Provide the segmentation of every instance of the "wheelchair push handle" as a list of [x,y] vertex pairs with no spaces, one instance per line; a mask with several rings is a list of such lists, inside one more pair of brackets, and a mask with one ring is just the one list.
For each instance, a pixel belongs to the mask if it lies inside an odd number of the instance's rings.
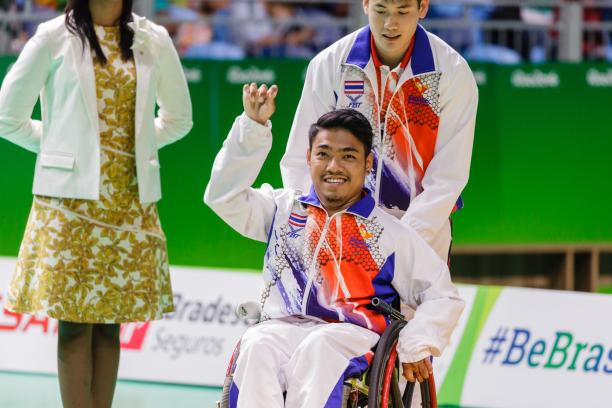
[[388,316],[393,319],[402,321],[405,320],[405,316],[386,302],[378,297],[374,297],[371,301],[371,305],[375,310],[384,315]]

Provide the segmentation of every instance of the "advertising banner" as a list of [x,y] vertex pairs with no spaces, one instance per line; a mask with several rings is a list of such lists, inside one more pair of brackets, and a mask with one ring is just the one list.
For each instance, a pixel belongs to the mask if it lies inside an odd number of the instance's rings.
[[[172,265],[171,273],[174,296],[175,312],[158,321],[124,324],[121,330],[121,358],[119,377],[125,379],[218,386],[222,385],[228,363],[234,346],[248,325],[234,315],[237,305],[245,301],[258,299],[262,279],[258,273],[235,272],[224,270],[176,267]],[[14,258],[0,258],[0,370],[56,373],[57,321],[49,318],[15,314],[4,309],[3,305],[10,277],[14,268]]]
[[545,406],[568,407],[612,407],[612,320],[609,315],[612,310],[612,296],[608,295],[516,288],[478,287],[459,343],[456,347],[445,378],[439,390],[439,400],[441,404],[476,407],[540,407]]

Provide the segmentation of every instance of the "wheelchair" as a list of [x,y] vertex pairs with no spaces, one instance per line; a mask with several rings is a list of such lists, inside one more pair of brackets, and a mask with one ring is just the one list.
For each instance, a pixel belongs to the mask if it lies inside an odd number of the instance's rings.
[[[411,408],[412,398],[416,384],[420,384],[421,398],[421,404],[423,408],[437,408],[436,389],[433,374],[421,383],[414,382],[407,382],[403,392],[400,388],[400,376],[401,371],[396,349],[400,331],[408,323],[403,315],[395,308],[378,298],[373,298],[371,306],[379,312],[391,318],[391,324],[386,328],[374,350],[374,356],[371,366],[361,378],[348,378],[344,383],[343,408]],[[232,380],[234,363],[239,353],[239,342],[228,366],[220,402],[217,402],[217,408],[229,408],[229,393]]]

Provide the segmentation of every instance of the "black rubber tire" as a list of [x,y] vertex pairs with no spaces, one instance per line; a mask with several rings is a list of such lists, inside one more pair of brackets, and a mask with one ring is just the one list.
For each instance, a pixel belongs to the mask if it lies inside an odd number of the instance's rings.
[[[389,358],[391,352],[395,346],[401,330],[408,322],[400,320],[393,320],[384,332],[377,345],[369,375],[368,408],[381,408],[380,401],[385,371]],[[390,395],[395,407],[399,408],[400,406],[396,400],[396,393],[392,390],[397,386],[392,385]]]
[[[429,380],[426,380],[420,383],[421,397],[421,404],[422,408],[432,408],[431,396],[430,395]],[[412,398],[413,394],[416,383],[407,383],[402,399],[403,401],[403,407],[407,408],[411,408]]]
[[424,380],[420,385],[422,402],[422,408],[431,408],[432,404],[431,403],[430,390],[429,386],[429,382],[428,380]]

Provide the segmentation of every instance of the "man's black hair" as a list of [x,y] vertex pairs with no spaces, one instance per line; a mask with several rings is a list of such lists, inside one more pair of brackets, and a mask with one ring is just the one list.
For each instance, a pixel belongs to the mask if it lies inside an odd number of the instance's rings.
[[312,124],[309,130],[309,146],[312,150],[312,145],[315,138],[320,131],[324,129],[342,129],[346,130],[352,134],[363,144],[366,158],[370,152],[372,147],[373,135],[372,127],[366,117],[359,112],[353,109],[338,109],[326,113],[319,118],[316,123]]

